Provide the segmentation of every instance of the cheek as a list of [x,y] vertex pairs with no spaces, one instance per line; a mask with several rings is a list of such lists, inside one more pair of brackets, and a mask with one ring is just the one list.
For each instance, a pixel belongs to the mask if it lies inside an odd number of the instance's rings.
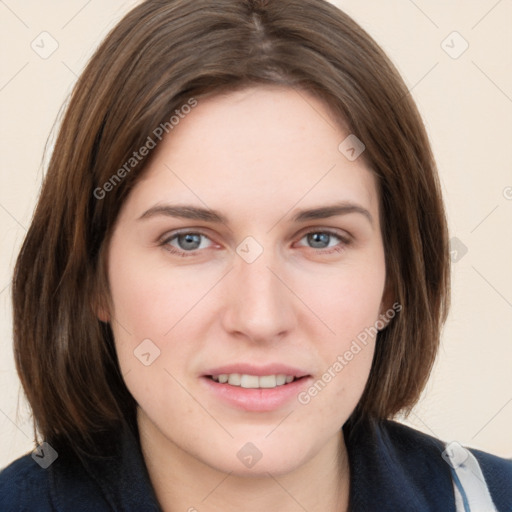
[[160,261],[152,266],[143,255],[124,258],[112,253],[112,260],[117,262],[116,266],[111,266],[109,270],[109,278],[112,300],[114,307],[113,315],[115,321],[125,328],[135,338],[155,337],[160,338],[164,336],[200,301],[201,297],[208,288],[209,279],[205,276],[196,275],[192,276],[188,273],[172,272]]
[[155,390],[172,390],[175,402],[181,403],[181,394],[179,386],[170,375],[176,376],[180,382],[191,360],[204,342],[204,336],[200,336],[200,331],[205,329],[208,319],[209,301],[203,298],[218,277],[211,272],[191,276],[191,272],[172,272],[160,261],[154,264],[145,260],[132,252],[130,257],[123,257],[125,253],[118,245],[111,255],[111,260],[117,263],[109,268],[110,289],[114,308],[111,321],[119,363],[126,385],[138,403],[150,408],[159,408],[161,396]]
[[384,264],[377,260],[371,265],[348,265],[328,275],[318,276],[313,280],[302,277],[297,279],[297,294],[303,298],[310,310],[310,324],[315,320],[317,329],[323,328],[325,334],[319,339],[330,339],[329,346],[338,345],[337,349],[342,349],[347,342],[374,326],[379,316],[384,288],[385,276]]
[[308,312],[304,313],[303,325],[307,325],[310,330],[310,337],[315,340],[315,347],[324,367],[320,369],[320,376],[313,386],[307,390],[301,403],[306,403],[314,399],[319,407],[327,414],[332,415],[332,403],[356,405],[362,393],[370,372],[379,324],[378,324],[385,279],[384,263],[377,259],[372,266],[359,267],[355,265],[343,269],[335,274],[316,279],[314,287],[303,285],[302,296],[307,297],[307,303],[314,315]]

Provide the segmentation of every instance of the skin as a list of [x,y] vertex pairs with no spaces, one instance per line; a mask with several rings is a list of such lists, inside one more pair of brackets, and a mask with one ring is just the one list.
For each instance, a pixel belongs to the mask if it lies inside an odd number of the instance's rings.
[[[120,364],[127,386],[139,404],[138,419],[143,455],[157,496],[164,511],[270,510],[293,511],[347,510],[350,478],[342,427],[358,403],[369,375],[375,342],[374,338],[305,406],[295,398],[276,410],[263,412],[245,411],[222,402],[204,386],[203,373],[211,367],[243,361],[258,365],[280,362],[305,370],[310,376],[306,391],[349,347],[358,334],[375,323],[390,306],[385,293],[386,271],[379,219],[379,201],[375,178],[361,157],[350,162],[337,148],[348,134],[331,119],[327,106],[307,93],[279,87],[262,86],[200,100],[198,106],[160,143],[147,170],[122,207],[108,250],[108,273],[113,309],[99,312],[102,319],[112,323]],[[212,209],[225,216],[225,222],[180,218],[160,213],[142,215],[151,208],[168,204]],[[371,218],[356,211],[323,218],[295,221],[296,212],[347,202],[365,209]],[[147,367],[133,355],[143,339],[151,339],[161,354]],[[235,250],[250,235],[264,251],[249,264]],[[236,454],[248,441],[255,445],[263,457],[251,468],[244,466]],[[175,231],[201,232],[200,245],[183,256],[170,251],[185,251]],[[316,232],[326,247],[312,244],[308,232]],[[326,229],[335,233],[330,237],[321,235]]]

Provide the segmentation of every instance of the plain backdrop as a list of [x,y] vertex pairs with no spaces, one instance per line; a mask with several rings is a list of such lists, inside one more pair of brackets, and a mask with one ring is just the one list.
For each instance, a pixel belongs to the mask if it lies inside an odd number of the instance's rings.
[[[359,22],[387,52],[401,73],[424,118],[438,164],[452,236],[453,284],[451,313],[443,333],[441,350],[434,372],[419,404],[405,421],[423,431],[446,441],[454,441],[507,457],[512,457],[512,63],[511,0],[474,0],[456,1],[434,0],[341,0],[333,2]],[[43,151],[54,123],[77,78],[94,49],[112,27],[137,1],[107,0],[1,0],[0,5],[0,103],[1,115],[0,238],[1,242],[0,267],[0,468],[34,447],[30,415],[22,395],[13,360],[10,285],[13,264],[31,218],[44,172]]]

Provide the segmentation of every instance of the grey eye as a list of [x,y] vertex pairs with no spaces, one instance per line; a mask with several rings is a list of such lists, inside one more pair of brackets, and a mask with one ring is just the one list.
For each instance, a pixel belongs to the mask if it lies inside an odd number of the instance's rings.
[[314,248],[326,248],[329,244],[330,239],[331,235],[327,233],[311,233],[307,235],[307,241],[310,246]]
[[179,248],[185,251],[189,251],[198,249],[201,245],[203,235],[196,233],[187,233],[185,234],[180,234],[175,237],[175,239]]
[[[312,232],[305,236],[307,243],[310,247],[317,249],[323,249],[335,245],[339,241],[339,237],[327,232]],[[335,242],[333,245],[333,241]]]

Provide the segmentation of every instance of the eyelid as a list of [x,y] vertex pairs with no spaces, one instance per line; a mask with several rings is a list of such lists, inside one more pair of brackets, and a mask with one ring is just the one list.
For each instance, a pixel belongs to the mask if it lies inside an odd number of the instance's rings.
[[298,241],[302,240],[306,236],[313,233],[324,233],[339,238],[343,243],[348,244],[352,242],[353,238],[348,232],[334,228],[325,228],[321,226],[307,228],[298,235]]
[[213,241],[212,237],[206,230],[202,228],[187,227],[185,228],[179,228],[174,230],[168,231],[163,235],[158,238],[157,243],[166,243],[176,237],[180,235],[191,234],[198,234],[203,236]]
[[[167,232],[157,240],[157,245],[161,247],[171,254],[184,257],[192,257],[197,256],[206,250],[218,245],[210,235],[204,229],[186,227],[188,228],[182,228]],[[170,244],[171,241],[181,235],[185,235],[188,234],[196,234],[206,238],[210,241],[210,246],[205,248],[191,250],[189,251],[183,250]]]

